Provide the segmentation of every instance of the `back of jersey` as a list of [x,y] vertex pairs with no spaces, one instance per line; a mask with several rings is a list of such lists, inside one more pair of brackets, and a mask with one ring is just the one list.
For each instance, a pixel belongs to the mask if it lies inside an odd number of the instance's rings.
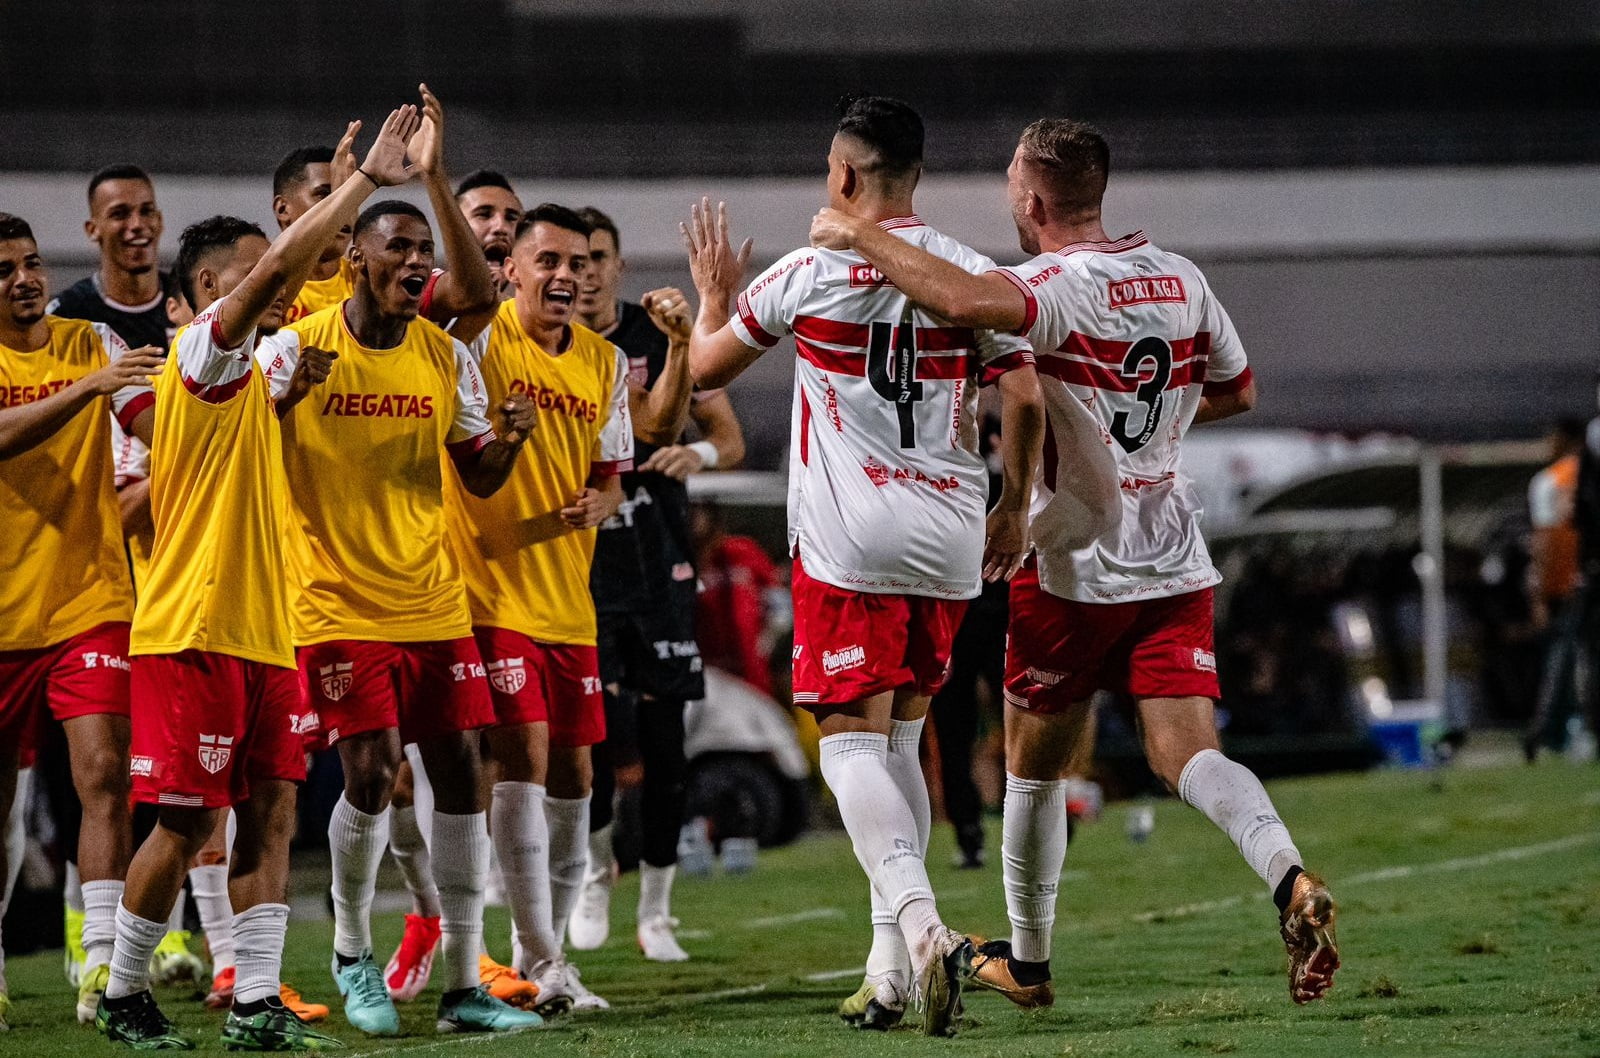
[[[812,577],[851,590],[961,599],[979,593],[987,478],[978,449],[975,406],[977,383],[1032,361],[1027,342],[952,326],[917,308],[858,255],[806,248],[787,255],[740,296],[732,326],[746,343],[771,348],[786,334],[794,334],[797,352],[789,485],[790,544]],[[993,268],[992,262],[911,217],[882,223],[900,237],[975,274]]]
[[[1244,351],[1228,317],[1197,267],[1185,258],[1159,249],[1138,233],[1110,243],[1078,243],[1001,272],[1016,283],[1027,299],[1027,334],[1034,344],[1051,418],[1040,488],[1035,499],[1035,536],[1042,585],[1053,594],[1086,602],[1116,602],[1168,596],[1208,587],[1220,580],[1199,531],[1201,508],[1181,470],[1180,443],[1204,395],[1238,392],[1251,382]],[[1093,511],[1095,496],[1119,495],[1109,510]],[[1085,520],[1101,516],[1095,534],[1081,532]]]

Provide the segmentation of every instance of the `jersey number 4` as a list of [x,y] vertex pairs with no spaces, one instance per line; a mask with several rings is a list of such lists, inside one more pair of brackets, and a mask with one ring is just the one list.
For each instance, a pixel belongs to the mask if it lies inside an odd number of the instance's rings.
[[1172,371],[1172,351],[1168,343],[1158,337],[1151,336],[1134,343],[1128,350],[1121,366],[1120,374],[1122,378],[1138,381],[1134,395],[1140,406],[1137,423],[1128,411],[1118,411],[1113,417],[1111,434],[1128,453],[1135,452],[1149,443],[1158,428],[1164,407],[1165,393]]
[[882,321],[872,323],[866,361],[866,373],[873,390],[895,406],[900,430],[899,448],[906,449],[917,448],[914,404],[923,399],[923,384],[915,376],[917,353],[915,345],[916,330],[914,318],[908,306],[897,330],[894,324]]

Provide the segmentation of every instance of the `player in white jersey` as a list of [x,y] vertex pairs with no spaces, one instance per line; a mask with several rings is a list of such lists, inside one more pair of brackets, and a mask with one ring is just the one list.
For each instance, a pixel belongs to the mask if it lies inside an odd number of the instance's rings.
[[[901,1017],[914,975],[928,1034],[953,1034],[973,947],[938,917],[924,862],[930,822],[926,789],[916,754],[929,699],[944,678],[954,631],[983,577],[1008,577],[1026,552],[1025,505],[1043,427],[1042,400],[1027,343],[956,325],[921,309],[857,255],[805,248],[787,255],[740,295],[729,318],[743,260],[730,250],[724,215],[711,219],[708,205],[686,230],[701,308],[690,350],[691,372],[702,387],[723,387],[785,334],[794,334],[797,350],[789,506],[795,616],[795,702],[815,712],[822,732],[821,766],[873,888],[874,943],[857,1023],[886,1029]],[[833,207],[969,270],[983,272],[992,262],[928,227],[913,213],[912,194],[921,171],[923,132],[921,119],[902,102],[870,97],[847,102],[829,153],[828,192]],[[974,409],[979,382],[996,382],[1003,402],[1005,488],[985,531],[986,471],[979,453]]]
[[1170,788],[1227,832],[1273,892],[1290,961],[1290,995],[1301,1004],[1324,995],[1338,966],[1333,901],[1321,879],[1306,873],[1289,834],[1256,776],[1221,754],[1213,715],[1218,689],[1213,648],[1212,586],[1220,580],[1198,531],[1200,508],[1180,470],[1179,443],[1189,426],[1250,410],[1256,390],[1234,327],[1196,266],[1154,246],[1140,233],[1111,241],[1100,223],[1110,152],[1095,129],[1074,121],[1045,119],[1025,129],[1008,172],[1008,195],[1023,250],[1038,255],[1023,265],[975,276],[833,210],[818,214],[812,238],[819,246],[854,248],[920,303],[960,323],[1027,335],[1036,349],[1051,420],[1032,524],[1037,558],[1013,582],[1006,682],[1007,787],[1004,829],[1005,884],[1013,937],[979,950],[977,979],[1028,1007],[1052,1003],[1048,947],[1067,836],[1061,768],[1085,730],[1090,697],[1099,687],[1122,691],[1136,700],[1148,763]]

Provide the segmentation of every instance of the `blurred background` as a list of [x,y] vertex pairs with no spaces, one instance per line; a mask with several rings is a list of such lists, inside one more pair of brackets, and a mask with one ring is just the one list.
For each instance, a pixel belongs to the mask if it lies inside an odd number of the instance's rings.
[[[899,95],[928,120],[928,171],[918,198],[925,219],[1004,263],[1022,259],[1003,200],[1004,170],[1021,127],[1040,115],[1067,115],[1099,124],[1114,151],[1105,227],[1115,236],[1137,229],[1202,266],[1246,343],[1263,396],[1253,415],[1190,435],[1186,466],[1208,504],[1207,531],[1227,581],[1218,598],[1224,734],[1229,750],[1266,774],[1389,765],[1436,766],[1462,751],[1593,756],[1593,623],[1562,618],[1587,606],[1573,557],[1581,527],[1570,496],[1536,529],[1528,500],[1535,475],[1578,452],[1596,408],[1600,299],[1600,3],[1545,0],[1147,0],[1143,3],[917,0],[663,3],[650,0],[404,0],[337,4],[312,0],[59,0],[7,6],[0,46],[0,207],[31,220],[61,290],[95,265],[83,228],[87,175],[110,162],[136,162],[154,173],[169,263],[184,224],[223,211],[270,223],[271,169],[291,147],[335,141],[349,118],[376,119],[426,80],[446,103],[451,175],[486,167],[508,172],[524,201],[599,206],[620,223],[628,294],[688,280],[676,226],[699,195],[727,199],[737,235],[754,235],[758,267],[803,243],[818,206],[837,97],[854,90]],[[787,705],[782,507],[793,349],[785,342],[730,390],[750,445],[744,470],[696,480],[705,509],[703,571],[730,584],[725,534],[754,538],[773,566],[754,578],[763,674],[739,672],[780,710]],[[800,785],[789,726],[728,736],[743,703],[701,722],[702,750],[764,761],[777,787]],[[995,687],[980,675],[968,696],[984,712],[945,795],[996,801]],[[1131,731],[1107,702],[1098,777],[1112,793],[1148,790]],[[789,797],[723,810],[719,786],[704,803],[773,842],[797,830]],[[949,771],[936,742],[929,767]]]

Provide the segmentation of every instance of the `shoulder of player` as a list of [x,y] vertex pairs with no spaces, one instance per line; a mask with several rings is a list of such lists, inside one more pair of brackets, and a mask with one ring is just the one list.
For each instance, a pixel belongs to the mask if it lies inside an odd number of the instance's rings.
[[817,272],[830,266],[845,267],[850,260],[860,261],[855,254],[847,254],[808,246],[796,249],[780,258],[764,271],[760,277],[749,286],[747,293],[752,296],[757,295],[771,285],[781,280],[789,280],[804,274]]
[[918,245],[931,254],[953,263],[972,273],[977,274],[993,270],[996,266],[994,260],[951,236],[924,223],[915,225],[888,229],[899,238]]

